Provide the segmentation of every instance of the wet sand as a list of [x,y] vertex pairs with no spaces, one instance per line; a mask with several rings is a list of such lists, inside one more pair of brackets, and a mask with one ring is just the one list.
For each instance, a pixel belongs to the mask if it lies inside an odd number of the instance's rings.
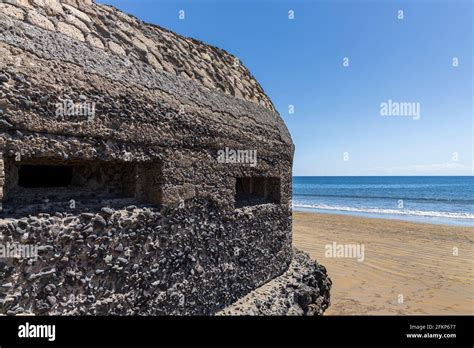
[[[293,237],[295,246],[309,253],[315,259],[326,267],[333,284],[331,295],[331,307],[326,311],[325,315],[386,315],[390,314],[417,315],[445,315],[474,314],[474,228],[408,222],[404,221],[312,213],[294,212]],[[364,246],[364,260],[359,263],[356,258],[338,257],[325,257],[327,243],[333,245],[334,241],[336,245],[353,244],[360,244]],[[458,248],[458,256],[453,255],[454,248]]]

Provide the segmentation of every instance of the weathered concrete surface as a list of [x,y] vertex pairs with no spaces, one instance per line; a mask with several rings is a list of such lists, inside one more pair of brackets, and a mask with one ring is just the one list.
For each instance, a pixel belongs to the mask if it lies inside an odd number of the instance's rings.
[[217,315],[263,315],[267,316],[276,315],[294,315],[299,316],[304,315],[311,316],[323,314],[330,304],[330,297],[331,281],[327,276],[325,268],[314,261],[304,252],[294,249],[294,252],[291,264],[286,272],[233,303],[233,304],[218,312]]
[[[67,213],[43,214],[17,219],[10,219],[0,226],[3,244],[10,243],[34,244],[40,247],[38,260],[20,259],[0,262],[1,284],[12,284],[9,288],[1,287],[0,312],[10,314],[30,313],[41,314],[125,314],[129,315],[164,314],[211,314],[281,273],[291,261],[291,251],[287,221],[278,226],[265,223],[282,209],[269,205],[262,208],[246,209],[232,217],[223,213],[205,201],[187,201],[184,208],[158,210],[154,208],[130,206],[124,209],[105,208],[98,210],[79,206],[83,213]],[[249,224],[255,224],[253,233],[248,233]]]
[[[29,0],[0,1],[0,200],[3,205],[0,215],[0,244],[40,246],[37,260],[8,258],[0,260],[0,314],[213,314],[286,271],[292,259],[291,234],[291,171],[294,147],[285,124],[248,70],[223,51],[144,23],[117,10],[88,1]],[[20,184],[20,171],[37,166],[72,166],[71,182],[66,187],[27,187]],[[219,162],[217,153],[225,148],[256,151],[256,164]],[[92,117],[58,114],[62,104],[70,101],[95,106]],[[258,204],[251,205],[253,198],[237,203],[240,178],[250,178],[248,190],[260,194]],[[320,307],[302,311],[321,313],[328,303],[319,301]],[[327,290],[321,288],[321,298],[328,298]],[[318,274],[327,285],[325,271]]]
[[146,63],[152,70],[157,72],[164,71],[172,75],[181,77],[185,80],[193,80],[208,89],[216,89],[230,95],[257,103],[273,110],[273,105],[260,86],[240,60],[221,49],[207,45],[199,41],[178,35],[155,25],[147,24],[132,16],[125,14],[110,6],[91,4],[87,1],[73,1],[69,4],[65,1],[54,0],[42,1],[10,1],[2,0],[0,4],[0,13],[15,19],[22,20],[36,27],[59,33],[66,37],[87,43],[104,51],[103,53],[116,55]]

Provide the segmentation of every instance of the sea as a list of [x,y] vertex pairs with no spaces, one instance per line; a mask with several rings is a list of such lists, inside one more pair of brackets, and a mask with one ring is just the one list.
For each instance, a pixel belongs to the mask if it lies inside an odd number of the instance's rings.
[[474,226],[474,176],[388,176],[346,177],[342,176],[324,177],[295,176],[293,180],[293,209],[297,211],[311,211],[325,213],[351,215],[375,218],[385,218],[430,223],[470,226]]

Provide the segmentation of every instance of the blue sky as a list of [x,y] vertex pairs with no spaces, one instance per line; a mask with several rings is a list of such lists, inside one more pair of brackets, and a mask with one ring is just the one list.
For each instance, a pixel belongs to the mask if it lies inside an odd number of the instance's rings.
[[[237,56],[252,72],[272,100],[288,126],[296,147],[293,175],[473,175],[473,113],[472,109],[473,87],[473,6],[471,0],[418,1],[290,0],[104,0],[98,2],[110,4],[141,19],[222,48]],[[402,116],[383,117],[380,113],[380,104],[389,101],[420,103],[420,118]],[[185,20],[178,19],[179,10],[185,10]],[[294,105],[295,114],[288,114],[288,105]],[[294,10],[294,20],[288,19],[288,10]],[[349,67],[343,67],[343,57],[349,58]],[[453,68],[453,57],[457,57],[459,65]],[[403,11],[403,20],[398,19],[399,10]]]

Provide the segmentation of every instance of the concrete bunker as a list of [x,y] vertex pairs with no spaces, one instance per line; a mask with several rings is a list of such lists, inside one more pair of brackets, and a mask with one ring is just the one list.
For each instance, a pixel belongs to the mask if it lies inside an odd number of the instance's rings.
[[[0,261],[0,315],[203,315],[214,314],[274,280],[279,284],[252,314],[271,309],[274,314],[321,314],[329,305],[330,281],[324,268],[292,248],[291,174],[294,148],[288,129],[261,86],[243,64],[235,64],[235,57],[223,50],[140,21],[109,6],[98,4],[91,0],[0,1],[0,201],[5,209],[0,214],[0,233],[3,243],[42,246],[36,259],[7,259]],[[260,156],[228,157],[219,162],[213,155],[218,149],[246,149],[241,154]],[[92,117],[77,118],[77,112],[91,105]],[[71,112],[67,106],[72,103],[79,108]],[[295,277],[291,263],[298,269]]]

